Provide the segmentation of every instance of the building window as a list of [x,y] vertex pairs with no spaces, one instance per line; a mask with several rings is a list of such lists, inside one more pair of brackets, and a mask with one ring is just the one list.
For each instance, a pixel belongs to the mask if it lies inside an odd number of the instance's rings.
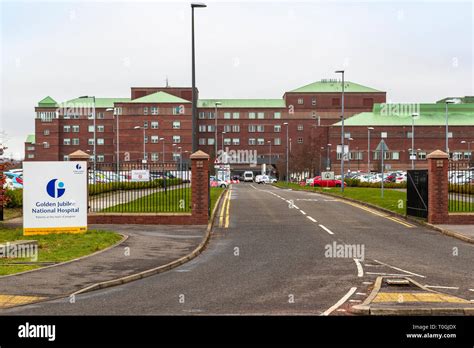
[[303,137],[302,139],[301,137],[297,139],[297,143],[300,144],[304,143],[303,142]]
[[340,99],[338,98],[332,98],[332,106],[340,106]]
[[225,125],[224,128],[224,132],[228,133],[226,132],[231,132],[232,128],[232,126],[230,125]]
[[240,125],[232,125],[232,132],[240,132]]
[[172,127],[174,128],[172,129],[180,129],[180,121],[173,121]]
[[104,155],[97,155],[97,162],[104,162],[105,158]]
[[158,107],[154,106],[152,107],[151,108],[151,114],[154,115],[158,115],[159,111]]
[[48,142],[44,142],[43,145],[43,146],[45,149],[50,148],[50,144]]
[[215,119],[215,112],[209,112],[208,114],[208,118],[211,119]]
[[173,107],[173,115],[177,115],[185,113],[184,112],[184,108],[182,108],[179,106],[175,107]]
[[265,144],[265,140],[262,138],[258,138],[257,141],[257,145],[264,145]]
[[152,121],[151,124],[151,129],[158,129],[159,127],[159,122],[157,121]]
[[224,145],[231,145],[231,139],[229,138],[224,138]]
[[35,147],[33,146],[28,146],[27,149],[27,151],[34,151],[35,149]]
[[232,116],[234,120],[235,119],[239,119],[240,117],[240,113],[238,112],[234,112]]
[[31,159],[35,157],[35,155],[33,154],[29,154],[28,153],[27,158]]
[[89,125],[88,128],[88,132],[93,133],[94,131],[94,126],[93,125]]
[[256,130],[256,126],[254,125],[249,125],[248,128],[248,132],[255,132]]
[[427,153],[425,152],[418,152],[418,159],[421,160],[426,160]]
[[257,132],[264,132],[264,125],[257,125]]
[[103,125],[99,125],[98,127],[97,125],[97,131],[100,132],[104,132],[104,128],[105,129]]
[[256,139],[254,138],[249,138],[248,140],[248,144],[251,145],[256,145]]
[[207,141],[207,145],[214,145],[215,143],[215,139],[213,138],[208,138]]
[[395,151],[391,153],[391,159],[394,160],[398,160],[400,159],[400,155],[399,152]]
[[159,136],[154,135],[152,136],[151,137],[151,143],[158,143],[159,141]]
[[79,145],[79,138],[73,138],[72,141],[72,145]]
[[104,139],[102,138],[98,138],[97,141],[97,145],[104,145],[105,143]]
[[199,145],[206,145],[206,138],[199,138]]
[[281,145],[281,139],[279,138],[274,138],[274,145]]
[[350,139],[351,137],[351,133],[349,132],[345,133],[344,134],[345,139]]
[[199,132],[206,132],[207,127],[205,126],[207,125],[199,125]]
[[304,103],[304,99],[302,98],[298,98],[297,102],[298,102],[299,105],[303,105]]
[[73,125],[72,128],[72,132],[77,133],[81,132],[80,131],[80,126],[78,125]]
[[181,137],[178,135],[174,135],[173,138],[173,143],[180,143],[181,141]]
[[264,112],[258,112],[257,114],[257,118],[260,119],[264,119]]
[[69,138],[64,138],[63,141],[63,145],[70,145],[71,143],[71,139]]
[[179,161],[180,159],[180,154],[178,153],[173,153],[173,161]]
[[407,138],[411,139],[412,137],[412,132],[407,132]]
[[210,132],[214,132],[215,130],[215,126],[213,125],[208,125],[207,127],[207,131]]
[[302,125],[304,124],[298,124],[297,127],[298,132],[299,131],[303,131],[304,126]]
[[64,155],[63,157],[63,161],[69,161],[69,156],[68,155]]
[[100,119],[104,119],[104,113],[102,112],[98,112],[97,114],[97,118]]
[[70,132],[71,127],[68,125],[64,125],[63,128],[63,132],[67,133]]
[[240,139],[238,138],[233,138],[232,140],[232,144],[237,146],[240,145]]
[[88,139],[88,145],[92,145],[90,146],[94,145],[94,140],[95,139],[92,138]]
[[144,115],[148,115],[148,107],[144,107],[143,109],[143,113]]
[[229,112],[225,112],[224,115],[224,119],[231,119],[231,113]]
[[280,119],[281,117],[281,112],[274,112],[274,119]]
[[205,119],[205,112],[199,112],[198,117],[200,119]]
[[274,125],[274,132],[281,132],[281,125]]
[[147,144],[149,140],[149,138],[150,137],[146,136],[144,138],[144,143]]
[[50,132],[49,129],[45,129],[43,132],[44,135],[47,136],[51,133]]
[[159,154],[155,152],[151,153],[151,160],[154,162],[158,161],[159,157]]
[[316,97],[312,97],[312,106],[316,106]]
[[250,119],[255,119],[256,117],[256,113],[254,112],[249,112],[248,117]]

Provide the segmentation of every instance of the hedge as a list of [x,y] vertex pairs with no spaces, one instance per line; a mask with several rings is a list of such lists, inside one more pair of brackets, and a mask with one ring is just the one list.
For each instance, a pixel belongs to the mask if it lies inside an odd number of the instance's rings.
[[23,189],[13,189],[15,190],[9,189],[5,189],[5,194],[7,201],[6,207],[9,208],[20,208],[22,207],[23,197]]
[[452,192],[464,194],[474,194],[474,185],[472,184],[449,184],[449,192]]
[[[157,188],[164,188],[164,179],[156,179],[156,180],[145,182],[119,182],[88,184],[89,192],[89,196],[110,192],[118,190],[132,190],[136,189]],[[184,182],[179,178],[174,178],[172,179],[166,179],[166,183],[167,187],[178,185]]]
[[[376,183],[362,182],[360,180],[356,179],[345,179],[344,181],[347,187],[361,187],[374,188],[378,188],[382,187],[380,182]],[[400,183],[395,183],[391,182],[389,183],[384,183],[384,187],[387,188],[406,188],[407,186],[406,182]]]

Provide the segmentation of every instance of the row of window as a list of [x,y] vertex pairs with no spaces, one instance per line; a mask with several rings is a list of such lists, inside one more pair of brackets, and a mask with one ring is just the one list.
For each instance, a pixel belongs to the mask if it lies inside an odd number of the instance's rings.
[[[266,142],[264,138],[249,138],[248,141],[248,145],[264,145],[269,142],[267,140]],[[224,145],[236,145],[236,146],[240,145],[240,138],[224,138],[223,141]],[[215,139],[213,138],[199,138],[199,145],[214,145],[215,143]],[[273,145],[281,145],[281,139],[279,138],[273,138]],[[297,139],[302,141],[300,143],[304,142],[302,138]]]
[[[150,115],[148,114],[154,115],[158,115],[160,114],[160,110],[158,106],[153,106],[149,107],[143,107],[143,115]],[[177,106],[172,108],[172,113],[173,115],[177,115],[184,114],[185,110],[185,108],[182,104],[181,106]]]
[[[248,119],[265,119],[265,112],[248,112],[247,115]],[[215,117],[215,112],[211,111],[207,112],[201,111],[198,115],[199,119],[214,119]],[[224,112],[223,114],[223,118],[226,119],[240,119],[241,113],[239,112]],[[281,117],[281,112],[273,112],[273,119],[280,119]]]
[[[259,132],[265,132],[265,126],[263,125],[248,125],[248,132],[252,133]],[[223,131],[227,133],[234,132],[232,133],[240,132],[240,125],[224,125]],[[215,125],[199,125],[199,132],[215,132]],[[274,125],[273,127],[273,131],[276,132],[281,132],[281,125]],[[301,123],[297,127],[298,132],[299,131],[303,131],[304,127]]]

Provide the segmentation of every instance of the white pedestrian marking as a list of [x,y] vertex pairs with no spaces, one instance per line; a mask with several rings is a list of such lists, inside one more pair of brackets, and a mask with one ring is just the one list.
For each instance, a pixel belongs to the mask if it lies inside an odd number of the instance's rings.
[[307,218],[313,222],[317,222],[315,219],[310,216],[307,216]]
[[359,259],[353,258],[355,259],[353,259],[356,264],[358,272],[358,277],[362,277],[364,273],[363,271],[362,264],[361,264]]
[[327,232],[332,235],[334,235],[334,233],[326,227],[325,226],[320,224],[319,226]]
[[339,301],[327,310],[320,315],[324,316],[328,316],[330,314],[348,300],[351,295],[357,290],[357,287],[352,287]]
[[405,270],[390,265],[379,261],[377,260],[373,260],[378,263],[394,269],[397,270],[410,274],[416,276],[420,277],[425,278],[425,276],[418,274]]
[[406,276],[406,274],[393,274],[389,273],[373,272],[365,272],[366,274],[375,275],[392,276]]
[[356,300],[353,299],[349,300],[349,302],[363,302],[360,300]]
[[367,294],[368,293],[357,292],[356,295],[362,296],[366,296]]
[[448,289],[454,289],[456,290],[460,288],[458,287],[454,287],[444,286],[428,285],[425,284],[425,287],[430,288]]

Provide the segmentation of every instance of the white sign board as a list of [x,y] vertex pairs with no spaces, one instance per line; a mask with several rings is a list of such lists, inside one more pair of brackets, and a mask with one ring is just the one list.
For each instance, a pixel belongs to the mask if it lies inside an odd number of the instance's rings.
[[55,162],[23,162],[23,171],[24,186],[23,191],[23,221],[24,235],[59,233],[79,233],[87,231],[87,162],[53,161]]
[[322,172],[321,175],[321,179],[324,180],[334,180],[335,178],[334,172],[329,172],[329,171],[327,172]]
[[150,174],[149,170],[132,170],[131,173],[131,181],[134,182],[146,182],[150,181]]
[[344,145],[344,153],[342,153],[343,149],[342,150],[342,145],[337,145],[337,146],[336,150],[338,154],[342,154],[342,157],[344,161],[348,161],[349,146],[348,145]]

